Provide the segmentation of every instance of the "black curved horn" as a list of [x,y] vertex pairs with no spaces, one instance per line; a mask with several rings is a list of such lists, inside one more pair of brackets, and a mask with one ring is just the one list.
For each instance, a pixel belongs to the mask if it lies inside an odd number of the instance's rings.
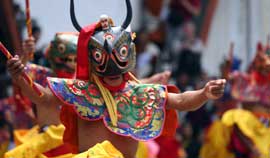
[[130,23],[132,18],[132,9],[131,5],[130,0],[126,0],[127,14],[125,20],[121,26],[123,29],[126,29]]
[[70,14],[72,23],[75,28],[80,32],[82,28],[81,27],[78,23],[75,15],[74,6],[74,0],[71,0],[70,3]]

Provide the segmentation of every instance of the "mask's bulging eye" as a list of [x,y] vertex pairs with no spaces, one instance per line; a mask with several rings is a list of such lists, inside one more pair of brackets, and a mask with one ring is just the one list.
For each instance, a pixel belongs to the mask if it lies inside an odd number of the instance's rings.
[[61,43],[59,44],[58,44],[57,48],[60,53],[64,53],[66,49],[66,48],[65,44]]
[[94,59],[98,62],[101,62],[102,58],[102,54],[99,50],[95,50],[93,53],[93,55]]
[[126,58],[128,55],[128,50],[127,46],[123,46],[120,50],[119,55],[120,53],[121,58]]

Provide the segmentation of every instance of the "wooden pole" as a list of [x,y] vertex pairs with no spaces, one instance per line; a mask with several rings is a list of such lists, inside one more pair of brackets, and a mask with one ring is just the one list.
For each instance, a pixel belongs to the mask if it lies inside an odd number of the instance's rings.
[[[23,77],[27,82],[33,89],[35,91],[36,91],[37,94],[41,97],[43,94],[36,86],[30,77],[25,73],[22,74]],[[4,45],[0,42],[0,51],[4,53],[4,55],[8,58],[6,59],[11,59],[13,57],[10,52],[6,49]]]

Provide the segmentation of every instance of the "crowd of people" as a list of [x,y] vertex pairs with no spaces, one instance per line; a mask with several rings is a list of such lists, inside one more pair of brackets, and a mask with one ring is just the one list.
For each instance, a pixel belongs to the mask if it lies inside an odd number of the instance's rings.
[[[0,84],[12,86],[1,91],[0,112],[0,157],[21,157],[21,155],[47,157],[53,157],[63,154],[67,157],[93,157],[98,153],[107,149],[111,152],[103,157],[127,157],[148,158],[247,158],[268,158],[270,146],[269,114],[268,101],[267,97],[262,98],[258,88],[267,91],[269,84],[269,45],[259,45],[253,65],[244,75],[237,72],[242,62],[233,55],[233,43],[228,51],[228,56],[220,68],[220,76],[210,76],[202,69],[201,60],[204,49],[204,44],[199,38],[196,19],[200,16],[203,7],[201,0],[144,0],[142,4],[142,10],[141,26],[139,30],[135,30],[136,34],[127,31],[126,27],[130,23],[128,15],[120,30],[116,29],[111,18],[106,15],[100,15],[100,21],[95,25],[81,27],[76,19],[75,14],[70,13],[74,27],[81,33],[57,33],[46,49],[36,49],[35,46],[41,33],[41,29],[36,22],[32,28],[34,37],[22,40],[23,53],[20,57],[16,56],[5,65],[0,62]],[[19,76],[24,70],[27,66],[26,71],[36,83],[45,97],[40,98]],[[137,107],[127,108],[127,98],[121,96],[138,97],[128,106],[136,106],[148,104],[156,104],[148,111]],[[17,13],[18,28],[22,31],[24,17],[17,4],[14,9]],[[22,56],[28,56],[30,52],[35,52],[31,62],[38,65],[30,64],[26,61],[20,60]],[[244,125],[246,122],[237,120],[237,116],[242,116],[249,120],[253,126]],[[98,50],[110,51],[114,49],[119,51],[119,55],[113,51],[108,57]],[[133,40],[136,46],[136,61],[133,52]],[[86,48],[92,52],[89,57],[84,54]],[[247,113],[246,109],[257,114],[255,118],[252,114]],[[81,68],[89,64],[92,70]],[[164,85],[176,84],[176,87],[165,87]],[[257,115],[263,121],[263,125],[256,119]],[[240,107],[242,111],[229,111]],[[261,132],[261,138],[257,137],[256,132]],[[165,102],[170,109],[164,108]],[[177,98],[186,98],[178,102]],[[127,140],[123,140],[122,135],[126,136]],[[218,78],[228,80],[225,87],[225,81]],[[176,115],[172,108],[178,110]],[[103,120],[102,123],[92,120]],[[85,43],[88,39],[92,44]],[[250,104],[258,105],[251,108]],[[249,77],[255,74],[255,79]],[[129,110],[135,113],[125,113]],[[167,88],[168,94],[164,94]],[[257,127],[258,131],[253,130]]]

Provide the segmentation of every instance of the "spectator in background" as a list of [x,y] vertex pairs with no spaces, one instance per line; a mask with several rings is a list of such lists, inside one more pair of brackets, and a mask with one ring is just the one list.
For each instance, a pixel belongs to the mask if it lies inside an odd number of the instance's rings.
[[182,28],[186,22],[191,21],[193,21],[195,17],[199,16],[201,11],[201,0],[170,0],[167,18],[166,18],[168,23],[167,40],[167,45],[171,50],[172,45],[171,45],[174,40],[180,36],[181,36],[182,30]]
[[152,31],[148,33],[149,39],[154,43],[155,43],[163,52],[165,48],[166,38],[166,23],[161,21],[160,21],[157,26],[155,30],[152,30]]
[[169,24],[174,27],[177,27],[183,24],[187,21],[193,20],[192,19],[192,18],[197,16],[200,14],[201,10],[201,0],[171,0],[169,6],[169,12],[168,19],[167,19]]
[[[35,50],[34,55],[32,62],[35,64],[43,66],[49,67],[49,63],[47,61],[45,57],[45,51],[46,45],[43,45],[39,46],[38,44],[42,34],[42,30],[40,26],[39,25],[36,20],[33,19],[32,22],[32,35],[35,40],[36,41],[34,41],[36,45],[35,44],[36,49],[35,47],[36,52]],[[25,42],[22,44],[26,44]]]
[[[44,59],[45,60],[44,54],[43,52],[45,51],[41,48],[37,48],[35,52],[34,51],[34,56],[33,63],[40,65],[44,65],[45,63]],[[32,26],[32,34],[35,40],[35,43],[38,43],[41,36],[41,28],[36,24]]]
[[183,29],[183,33],[182,38],[178,38],[178,39],[174,41],[172,50],[174,57],[173,59],[175,59],[174,64],[176,69],[172,70],[177,74],[176,78],[181,79],[183,75],[187,78],[186,80],[190,82],[189,84],[193,85],[195,81],[199,78],[202,72],[201,67],[201,54],[203,51],[203,45],[200,39],[196,37],[196,33],[195,35],[196,30],[195,26],[193,22],[189,21],[184,24]]
[[138,35],[136,43],[137,47],[137,64],[136,73],[139,79],[140,78],[149,77],[155,73],[156,61],[157,56],[160,54],[160,50],[158,46],[149,40],[149,37],[147,33],[142,31],[143,32],[139,32]]
[[144,28],[147,32],[151,32],[157,29],[160,22],[160,13],[163,5],[163,1],[165,0],[143,0],[143,7],[144,9],[142,13],[143,14],[142,19],[142,24]]
[[182,50],[183,49],[189,49],[196,53],[201,53],[203,49],[203,44],[201,40],[197,37],[196,32],[196,27],[193,21],[189,21],[185,22],[181,30],[182,34],[180,37],[177,37],[173,44],[174,44],[173,51],[176,53]]

